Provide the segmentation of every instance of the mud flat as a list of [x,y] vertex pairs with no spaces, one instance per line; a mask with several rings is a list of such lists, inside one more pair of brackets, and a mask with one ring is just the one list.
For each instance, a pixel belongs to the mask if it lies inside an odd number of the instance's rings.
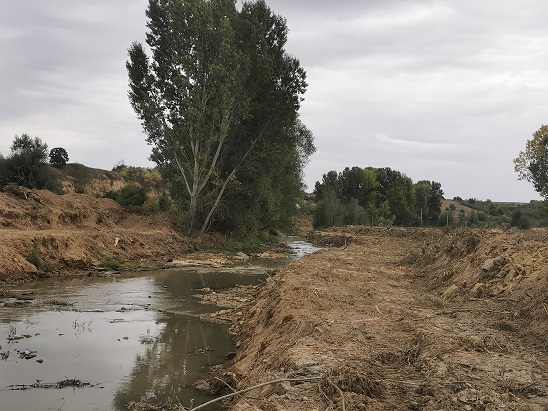
[[211,316],[231,320],[237,346],[235,358],[214,370],[200,385],[219,396],[278,380],[226,400],[230,410],[539,410],[548,410],[548,343],[547,339],[548,309],[547,265],[548,251],[544,232],[511,233],[497,231],[346,228],[319,234],[327,243],[340,245],[305,257],[285,267],[260,287],[241,287],[224,294],[233,307]]

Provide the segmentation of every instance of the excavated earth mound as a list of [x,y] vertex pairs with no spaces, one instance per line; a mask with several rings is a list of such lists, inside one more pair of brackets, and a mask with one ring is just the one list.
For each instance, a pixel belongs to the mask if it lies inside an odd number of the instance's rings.
[[242,287],[226,292],[227,308],[212,318],[231,318],[238,349],[231,361],[213,371],[199,386],[220,396],[257,386],[250,391],[226,400],[231,410],[502,410],[548,410],[548,367],[546,259],[548,255],[545,233],[532,231],[523,233],[471,230],[442,231],[438,230],[345,227],[313,234],[312,238],[325,244],[339,245],[306,257],[284,268],[260,287]]
[[44,190],[31,190],[16,186],[6,186],[0,195],[0,283],[14,283],[30,280],[34,278],[91,269],[106,261],[126,261],[138,264],[142,260],[164,262],[169,258],[186,253],[191,249],[189,242],[172,230],[166,222],[154,217],[137,215],[128,212],[113,200],[93,197],[85,194],[66,194],[60,196]]

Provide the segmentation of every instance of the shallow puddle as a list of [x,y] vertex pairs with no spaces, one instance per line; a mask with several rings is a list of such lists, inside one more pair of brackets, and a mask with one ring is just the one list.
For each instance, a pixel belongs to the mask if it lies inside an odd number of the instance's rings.
[[[12,411],[49,410],[126,410],[129,402],[179,403],[187,407],[205,402],[212,398],[192,388],[193,383],[205,374],[210,366],[224,361],[235,348],[225,326],[201,321],[197,315],[217,311],[219,307],[198,303],[193,295],[205,288],[216,290],[240,284],[257,284],[268,276],[267,270],[248,265],[244,267],[225,269],[186,269],[124,274],[113,278],[78,277],[61,281],[53,280],[42,281],[23,290],[29,300],[3,299],[4,304],[0,316],[0,408]],[[293,242],[294,258],[318,250],[309,243]]]

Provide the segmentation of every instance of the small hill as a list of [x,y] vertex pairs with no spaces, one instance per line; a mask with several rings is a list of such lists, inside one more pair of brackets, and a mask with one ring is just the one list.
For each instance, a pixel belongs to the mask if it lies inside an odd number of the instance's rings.
[[114,171],[110,171],[92,168],[80,164],[75,163],[69,164],[58,170],[59,175],[64,192],[68,194],[86,194],[100,197],[111,191],[116,191],[121,189],[128,185],[128,182],[121,173]]

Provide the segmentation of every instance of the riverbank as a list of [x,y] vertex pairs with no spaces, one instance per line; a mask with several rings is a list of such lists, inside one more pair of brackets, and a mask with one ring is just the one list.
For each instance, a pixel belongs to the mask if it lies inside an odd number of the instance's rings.
[[[22,187],[8,186],[0,194],[0,287],[25,283],[39,278],[72,276],[82,274],[101,275],[110,270],[134,270],[168,268],[179,266],[218,266],[241,262],[249,257],[242,253],[216,253],[203,251],[203,243],[182,236],[173,229],[167,216],[159,214],[146,215],[130,212],[111,199],[99,198],[84,194],[73,194],[57,195],[45,190],[30,190]],[[280,247],[269,245],[256,254],[264,259],[275,258],[285,251]],[[223,238],[212,238],[211,242],[220,244]]]
[[546,410],[548,406],[548,350],[546,345],[548,292],[548,246],[544,240],[546,233],[535,230],[521,233],[477,230],[448,230],[344,228],[318,234],[327,243],[340,245],[306,257],[285,267],[260,287],[240,287],[210,298],[230,308],[211,315],[214,320],[230,319],[237,346],[236,358],[214,370],[199,386],[220,396],[270,381],[293,380],[266,385],[230,399],[226,405],[232,410],[433,410]]

